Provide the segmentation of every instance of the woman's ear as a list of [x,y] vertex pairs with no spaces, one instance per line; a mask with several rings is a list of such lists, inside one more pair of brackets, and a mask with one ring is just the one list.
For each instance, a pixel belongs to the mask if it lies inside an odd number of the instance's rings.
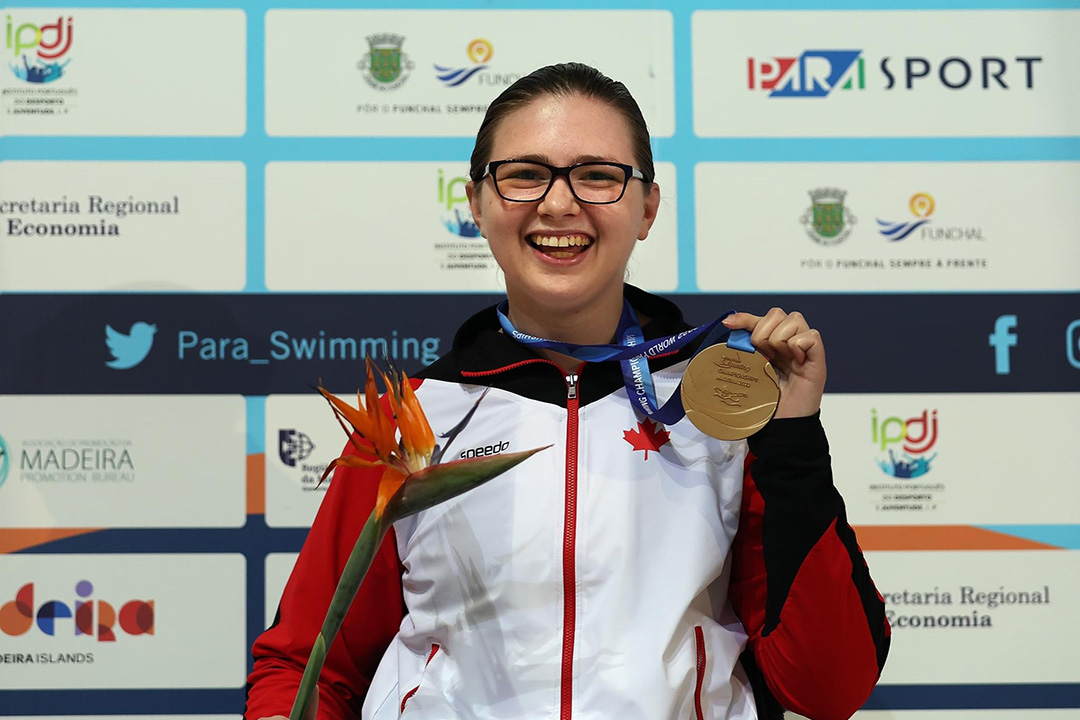
[[644,199],[644,212],[643,216],[637,237],[638,240],[645,240],[656,218],[661,197],[659,183],[653,182],[650,186],[649,190]]
[[474,223],[476,224],[481,236],[486,239],[486,235],[483,230],[481,214],[481,206],[479,198],[480,191],[471,179],[466,184],[465,189]]

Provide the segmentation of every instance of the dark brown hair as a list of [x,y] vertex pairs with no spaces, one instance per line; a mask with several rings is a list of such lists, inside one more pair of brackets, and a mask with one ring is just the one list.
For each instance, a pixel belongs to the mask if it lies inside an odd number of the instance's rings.
[[593,67],[580,63],[563,63],[543,67],[519,79],[499,95],[489,106],[479,129],[471,158],[470,177],[476,183],[483,178],[485,164],[489,163],[496,130],[501,120],[516,110],[542,97],[579,95],[606,103],[622,115],[626,121],[634,148],[635,163],[644,176],[644,182],[651,183],[654,179],[654,168],[648,128],[637,103],[624,84],[609,78]]

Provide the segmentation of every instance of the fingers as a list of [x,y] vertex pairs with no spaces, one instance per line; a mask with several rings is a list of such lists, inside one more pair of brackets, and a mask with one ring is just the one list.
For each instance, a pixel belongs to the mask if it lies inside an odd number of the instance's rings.
[[736,313],[724,319],[724,325],[732,329],[742,329],[751,332],[751,343],[760,351],[772,359],[781,359],[799,364],[823,351],[820,334],[809,326],[803,315],[799,312],[787,313],[775,306],[763,316],[758,316],[748,313]]
[[316,720],[318,711],[319,701],[319,691],[317,687],[316,690],[303,717],[304,720]]

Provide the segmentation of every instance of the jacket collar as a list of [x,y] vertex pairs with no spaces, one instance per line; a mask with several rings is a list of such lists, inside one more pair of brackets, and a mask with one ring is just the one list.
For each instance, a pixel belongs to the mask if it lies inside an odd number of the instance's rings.
[[[501,387],[533,398],[562,404],[565,400],[564,382],[554,382],[562,375],[542,367],[547,363],[532,349],[519,343],[501,331],[493,305],[475,314],[464,323],[455,335],[451,352],[420,373],[420,377]],[[690,328],[677,306],[670,301],[630,285],[624,285],[624,295],[639,314],[649,318],[642,330],[646,340],[674,334]],[[589,363],[582,371],[581,399],[583,404],[607,395],[624,386],[618,361]],[[654,371],[672,365],[692,356],[694,349],[690,346],[675,353],[650,359],[650,366]],[[532,380],[523,382],[525,376]]]

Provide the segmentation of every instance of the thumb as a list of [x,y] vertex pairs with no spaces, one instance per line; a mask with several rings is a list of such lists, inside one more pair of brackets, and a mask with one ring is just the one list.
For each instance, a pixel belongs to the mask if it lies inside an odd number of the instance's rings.
[[319,702],[319,691],[317,686],[316,690],[303,716],[303,720],[316,720]]

